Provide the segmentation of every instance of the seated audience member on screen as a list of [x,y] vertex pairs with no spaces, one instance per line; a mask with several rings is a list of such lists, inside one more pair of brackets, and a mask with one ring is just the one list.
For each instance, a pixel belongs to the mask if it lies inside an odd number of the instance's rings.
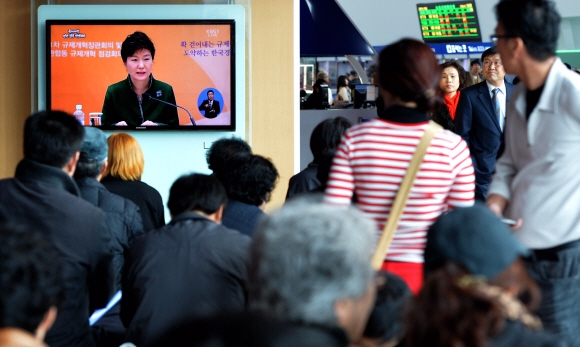
[[199,108],[200,111],[204,111],[204,116],[207,118],[215,118],[220,112],[220,108],[219,101],[215,100],[214,99],[214,91],[212,90],[208,90],[207,93],[207,99],[203,101]]
[[128,74],[127,78],[117,83],[110,85],[107,90],[102,110],[102,124],[108,126],[112,125],[119,126],[179,126],[177,108],[152,98],[158,99],[173,104],[177,104],[172,87],[168,84],[154,79],[152,73],[152,67],[155,54],[155,48],[153,43],[145,33],[137,31],[126,38],[121,47],[121,55]]

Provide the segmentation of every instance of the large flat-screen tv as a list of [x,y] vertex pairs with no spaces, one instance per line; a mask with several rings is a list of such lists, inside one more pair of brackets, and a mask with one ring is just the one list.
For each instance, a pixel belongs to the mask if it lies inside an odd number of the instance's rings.
[[[86,126],[98,126],[105,130],[215,130],[236,131],[236,47],[234,19],[183,19],[46,19],[45,58],[45,94],[46,108],[62,110],[73,113],[80,104],[84,115],[78,118]],[[137,32],[145,33],[154,46],[154,52],[148,49],[137,51],[123,62],[122,47],[124,40],[137,40],[128,36]],[[145,86],[139,91],[138,82]],[[136,41],[139,48],[142,41]]]
[[469,1],[453,1],[430,3],[420,3],[416,4],[421,27],[422,37],[425,43],[473,42],[481,42],[481,36],[479,22],[475,5],[475,0]]

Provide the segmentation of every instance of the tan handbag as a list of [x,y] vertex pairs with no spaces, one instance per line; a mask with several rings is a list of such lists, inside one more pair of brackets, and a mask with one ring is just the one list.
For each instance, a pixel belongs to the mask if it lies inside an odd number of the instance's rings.
[[420,166],[423,161],[428,148],[436,133],[443,128],[431,120],[418,145],[400,186],[388,217],[384,227],[383,232],[371,261],[372,267],[376,270],[381,269],[386,253],[390,246],[399,222],[407,200]]

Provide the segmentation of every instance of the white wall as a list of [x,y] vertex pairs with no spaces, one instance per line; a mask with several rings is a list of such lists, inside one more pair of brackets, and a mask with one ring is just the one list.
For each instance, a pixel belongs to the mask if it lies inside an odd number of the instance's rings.
[[[418,1],[400,0],[336,0],[372,46],[386,45],[404,37],[421,39],[420,27],[416,7],[416,3],[428,3],[439,2],[443,0],[422,0]],[[483,41],[489,41],[489,36],[493,34],[496,23],[494,8],[499,0],[475,0],[476,9],[478,14]],[[580,0],[555,0],[557,8],[563,18],[580,17]]]

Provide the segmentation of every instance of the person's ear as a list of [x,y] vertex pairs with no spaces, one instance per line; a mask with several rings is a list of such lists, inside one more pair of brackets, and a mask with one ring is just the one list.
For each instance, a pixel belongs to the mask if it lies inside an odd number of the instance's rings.
[[55,306],[51,306],[43,318],[41,322],[37,328],[35,332],[35,338],[39,341],[44,341],[45,336],[48,331],[52,326],[57,316],[57,309]]
[[80,152],[78,150],[70,159],[65,165],[63,168],[63,171],[72,177],[73,176],[76,169],[76,166],[78,162],[80,156]]
[[215,213],[214,221],[219,224],[221,224],[221,222],[223,215],[224,205],[221,205]]
[[108,161],[106,158],[103,163],[102,169],[100,171],[99,175],[97,177],[97,181],[100,181],[102,178],[108,166]]

